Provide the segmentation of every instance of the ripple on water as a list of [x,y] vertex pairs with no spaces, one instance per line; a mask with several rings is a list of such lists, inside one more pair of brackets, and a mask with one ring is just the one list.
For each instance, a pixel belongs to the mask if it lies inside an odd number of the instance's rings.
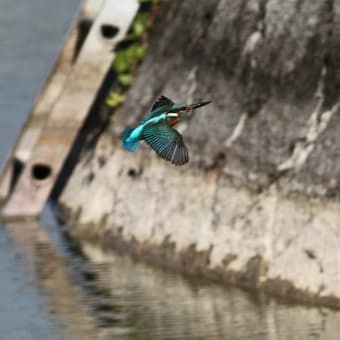
[[217,285],[209,285],[186,280],[176,275],[163,272],[142,264],[137,264],[127,257],[111,254],[100,254],[100,264],[97,257],[99,250],[91,251],[91,247],[86,245],[88,259],[83,262],[84,267],[78,265],[78,270],[83,273],[78,284],[83,287],[83,293],[88,304],[91,315],[97,322],[96,327],[105,328],[107,337],[117,328],[124,331],[120,334],[123,339],[203,339],[253,339],[257,340],[296,339],[338,339],[340,320],[340,314],[332,311],[298,306],[279,304],[270,299],[262,300],[237,289],[225,289]]

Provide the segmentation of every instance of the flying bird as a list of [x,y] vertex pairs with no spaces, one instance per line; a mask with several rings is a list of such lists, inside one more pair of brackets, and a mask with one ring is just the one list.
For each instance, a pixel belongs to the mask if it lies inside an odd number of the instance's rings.
[[144,115],[140,124],[135,128],[126,128],[123,133],[122,138],[122,142],[125,149],[133,153],[138,147],[142,139],[162,158],[176,165],[185,165],[189,160],[189,156],[187,148],[181,135],[177,130],[173,128],[176,124],[186,117],[191,110],[201,107],[210,103],[210,101],[206,101],[194,104],[183,104],[177,105],[171,100],[162,95],[154,104],[151,110]]

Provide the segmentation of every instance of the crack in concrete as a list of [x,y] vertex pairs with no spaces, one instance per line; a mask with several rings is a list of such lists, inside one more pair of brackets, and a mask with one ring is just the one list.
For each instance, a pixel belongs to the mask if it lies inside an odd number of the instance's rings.
[[316,108],[310,117],[307,123],[306,128],[307,132],[302,140],[296,143],[294,150],[291,156],[280,164],[277,167],[278,172],[284,172],[288,170],[294,170],[299,171],[306,162],[308,158],[314,149],[316,143],[319,138],[329,125],[332,118],[340,107],[340,99],[331,109],[321,112],[321,108],[324,102],[324,96],[322,96],[319,101]]
[[304,251],[306,255],[310,260],[315,261],[317,265],[319,268],[319,272],[322,273],[324,272],[324,270],[321,259],[319,258],[313,250],[306,248],[305,247]]
[[[258,13],[257,22],[256,26],[254,30],[248,37],[245,43],[241,54],[240,65],[240,70],[244,69],[248,63],[251,65],[257,62],[253,60],[252,55],[257,47],[263,40],[265,36],[266,32],[266,25],[265,21],[266,15],[266,7],[269,0],[258,0],[257,4],[258,6]],[[237,124],[232,132],[231,136],[227,138],[223,145],[225,149],[230,149],[234,143],[241,135],[244,129],[246,123],[249,118],[254,116],[262,109],[263,103],[256,108],[256,112],[246,112],[242,113]],[[245,7],[247,3],[243,3],[243,7]]]
[[194,93],[196,92],[198,84],[197,79],[198,66],[196,65],[195,65],[190,72],[187,78],[188,83],[190,84],[187,94],[187,103],[193,103],[194,98]]
[[238,214],[235,214],[232,219],[231,224],[234,228],[238,221],[245,220],[253,211],[261,202],[262,194],[260,194],[259,197],[256,198],[246,209],[246,211]]
[[219,170],[216,178],[214,191],[212,195],[212,202],[211,209],[212,215],[211,226],[213,230],[216,230],[217,226],[219,225],[220,215],[217,208],[216,207],[218,200],[219,182],[222,174],[220,170]]
[[266,35],[266,20],[267,8],[268,0],[259,0],[259,5],[260,9],[259,16],[258,28],[262,35],[262,37],[265,37]]
[[318,100],[317,104],[314,111],[311,115],[305,127],[306,131],[302,140],[296,143],[292,155],[276,167],[279,172],[285,172],[288,170],[292,170],[299,171],[306,162],[309,156],[313,152],[316,142],[329,125],[332,118],[340,108],[340,99],[337,100],[329,110],[322,111],[322,109],[325,105],[327,95],[326,90],[326,80],[328,71],[328,57],[330,54],[330,45],[329,43],[331,39],[334,27],[333,23],[334,17],[334,0],[328,0],[325,5],[327,14],[324,19],[325,33],[324,37],[325,41],[325,50],[323,58],[323,65],[315,96]]
[[[305,224],[300,230],[296,231],[296,233],[289,238],[285,244],[285,246],[281,251],[277,252],[273,258],[274,259],[276,260],[280,258],[294,243],[309,227],[310,229],[310,224],[311,224],[314,218],[313,214],[311,212],[310,215]],[[277,239],[278,239],[282,236],[278,236]]]
[[[193,103],[194,101],[194,93],[196,92],[198,85],[197,77],[198,67],[196,64],[195,66],[193,66],[186,79],[186,82],[188,86],[187,94],[186,99],[186,103]],[[178,125],[177,130],[181,133],[182,133],[187,129],[189,124],[187,120],[180,122],[182,123]],[[189,117],[191,117],[191,112]]]
[[233,144],[241,135],[243,130],[244,130],[245,124],[249,116],[245,113],[243,113],[240,118],[230,137],[225,141],[224,146],[227,149],[231,148]]

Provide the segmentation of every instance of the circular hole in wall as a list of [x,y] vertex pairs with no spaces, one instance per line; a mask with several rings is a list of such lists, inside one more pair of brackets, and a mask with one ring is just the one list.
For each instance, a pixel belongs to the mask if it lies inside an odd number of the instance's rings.
[[103,24],[100,29],[101,31],[102,36],[107,39],[111,39],[115,37],[119,31],[119,28],[113,25],[109,24]]
[[52,171],[52,167],[46,164],[38,163],[32,166],[31,173],[32,178],[36,179],[34,180],[42,181],[46,179],[51,175]]

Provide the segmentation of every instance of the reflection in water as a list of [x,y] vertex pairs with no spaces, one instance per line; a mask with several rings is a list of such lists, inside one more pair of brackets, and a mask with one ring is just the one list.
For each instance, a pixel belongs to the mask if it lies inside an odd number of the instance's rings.
[[91,318],[86,314],[85,305],[81,303],[80,297],[77,293],[77,287],[73,285],[72,279],[65,263],[65,259],[64,255],[59,253],[57,249],[51,242],[48,234],[45,228],[35,221],[30,222],[18,223],[12,223],[5,226],[7,230],[11,241],[15,243],[20,254],[28,270],[35,275],[36,284],[40,286],[41,292],[45,292],[47,312],[57,316],[57,320],[61,327],[65,329],[65,333],[69,339],[77,339],[81,336],[91,334],[95,328]]
[[[104,254],[98,249],[86,244],[83,250],[93,262],[91,266],[96,269],[97,276],[96,285],[99,281],[104,288],[101,301],[104,305],[108,304],[114,304],[116,310],[120,310],[125,325],[130,326],[138,337],[144,339],[238,339],[291,339],[338,339],[340,332],[340,314],[326,310],[296,306],[279,305],[273,301],[261,302],[236,289],[227,289],[214,285],[206,285],[189,283],[182,278],[175,275],[158,271],[144,265],[134,263],[126,257],[122,257],[112,254]],[[105,326],[113,328],[109,320]]]
[[263,301],[236,289],[225,289],[219,286],[187,281],[176,275],[162,272],[142,264],[137,264],[128,258],[110,253],[104,253],[100,249],[88,244],[83,245],[84,257],[65,239],[60,242],[51,242],[45,228],[35,222],[19,223],[7,226],[10,237],[19,246],[28,268],[35,273],[38,284],[45,296],[44,300],[49,312],[54,315],[63,329],[65,339],[233,339],[257,339],[262,340],[293,339],[337,339],[340,332],[340,314],[330,310],[278,304],[273,301]]
[[60,339],[61,332],[58,332],[58,328],[53,320],[45,311],[41,309],[42,301],[38,287],[35,285],[34,274],[29,267],[24,265],[21,259],[20,252],[16,249],[21,247],[11,243],[6,232],[0,222],[0,273],[1,277],[0,282],[0,339]]

